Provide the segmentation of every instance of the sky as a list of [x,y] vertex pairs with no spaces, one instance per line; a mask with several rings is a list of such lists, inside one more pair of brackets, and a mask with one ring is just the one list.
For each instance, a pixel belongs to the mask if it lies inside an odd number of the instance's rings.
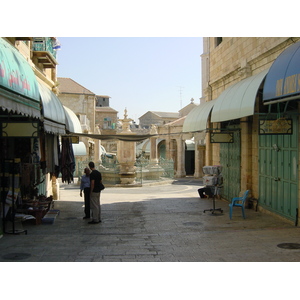
[[201,71],[202,37],[57,37],[61,45],[61,50],[57,51],[57,60],[59,64],[57,68],[57,77],[67,77],[74,80],[97,95],[105,95],[110,96],[110,106],[119,112],[119,118],[124,118],[124,109],[127,109],[128,117],[139,123],[138,118],[149,111],[177,112],[190,103],[192,97],[198,105],[201,94]]

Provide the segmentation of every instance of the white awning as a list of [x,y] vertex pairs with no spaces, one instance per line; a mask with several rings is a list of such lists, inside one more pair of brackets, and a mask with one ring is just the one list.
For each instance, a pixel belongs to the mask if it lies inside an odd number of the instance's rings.
[[[151,147],[150,139],[149,138],[147,139],[138,145],[136,146],[136,150],[137,154],[142,154],[140,153],[144,152],[148,154],[150,153]],[[162,139],[157,138],[156,141],[156,146],[162,141],[164,140]]]
[[63,106],[64,110],[65,110],[65,114],[66,128],[69,132],[74,133],[82,133],[82,130],[81,126],[80,121],[73,111],[65,106]]
[[215,100],[209,101],[202,104],[196,107],[187,115],[183,125],[183,132],[193,132],[206,130],[207,126],[207,122],[211,111],[213,107],[216,102],[216,98]]
[[258,74],[245,79],[233,85],[228,88],[217,98],[212,111],[211,118],[211,122],[219,122],[242,118],[248,116],[253,115],[254,113],[255,102],[258,90],[265,77],[268,72],[268,69]]
[[72,144],[73,150],[75,156],[82,156],[87,155],[86,147],[84,143],[83,142],[79,142],[79,144]]
[[186,142],[185,140],[186,150],[191,151],[195,150],[195,145],[194,138],[190,140],[186,140]]

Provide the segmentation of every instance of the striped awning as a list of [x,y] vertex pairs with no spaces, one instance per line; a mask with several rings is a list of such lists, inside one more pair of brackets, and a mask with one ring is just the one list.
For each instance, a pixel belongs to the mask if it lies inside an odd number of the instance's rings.
[[38,81],[39,86],[39,90],[41,98],[42,110],[44,130],[47,132],[62,135],[66,133],[65,128],[65,112],[63,107],[60,101],[56,95],[47,87],[42,83]]
[[4,110],[10,111],[27,116],[36,118],[40,118],[40,98],[37,80],[33,71],[30,65],[19,51],[6,41],[0,37],[0,107]]

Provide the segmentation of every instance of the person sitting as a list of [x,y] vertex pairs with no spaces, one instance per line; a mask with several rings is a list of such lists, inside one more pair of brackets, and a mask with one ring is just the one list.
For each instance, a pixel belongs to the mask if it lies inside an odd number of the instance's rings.
[[214,176],[212,181],[213,185],[206,185],[205,187],[201,188],[198,189],[198,193],[200,198],[211,198],[215,195],[219,195],[220,189],[222,188],[223,182],[223,177],[221,173],[219,174]]
[[200,188],[198,189],[198,193],[200,198],[212,198],[213,196],[213,189],[216,187],[212,186],[206,186],[202,188]]

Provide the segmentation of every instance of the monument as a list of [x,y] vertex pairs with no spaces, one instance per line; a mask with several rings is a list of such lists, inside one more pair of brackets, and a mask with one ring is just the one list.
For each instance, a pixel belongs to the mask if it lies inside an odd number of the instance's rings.
[[[128,141],[123,141],[119,140],[117,148],[117,159],[120,165],[120,169],[119,173],[120,177],[121,185],[133,185],[137,182],[135,180],[136,178],[136,169],[135,165],[136,161],[136,142]],[[119,133],[126,135],[130,134],[134,135],[137,133],[132,132],[130,128],[130,123],[133,119],[127,118],[127,110],[125,107],[124,114],[124,119],[120,119],[119,121],[122,122],[122,131]]]

